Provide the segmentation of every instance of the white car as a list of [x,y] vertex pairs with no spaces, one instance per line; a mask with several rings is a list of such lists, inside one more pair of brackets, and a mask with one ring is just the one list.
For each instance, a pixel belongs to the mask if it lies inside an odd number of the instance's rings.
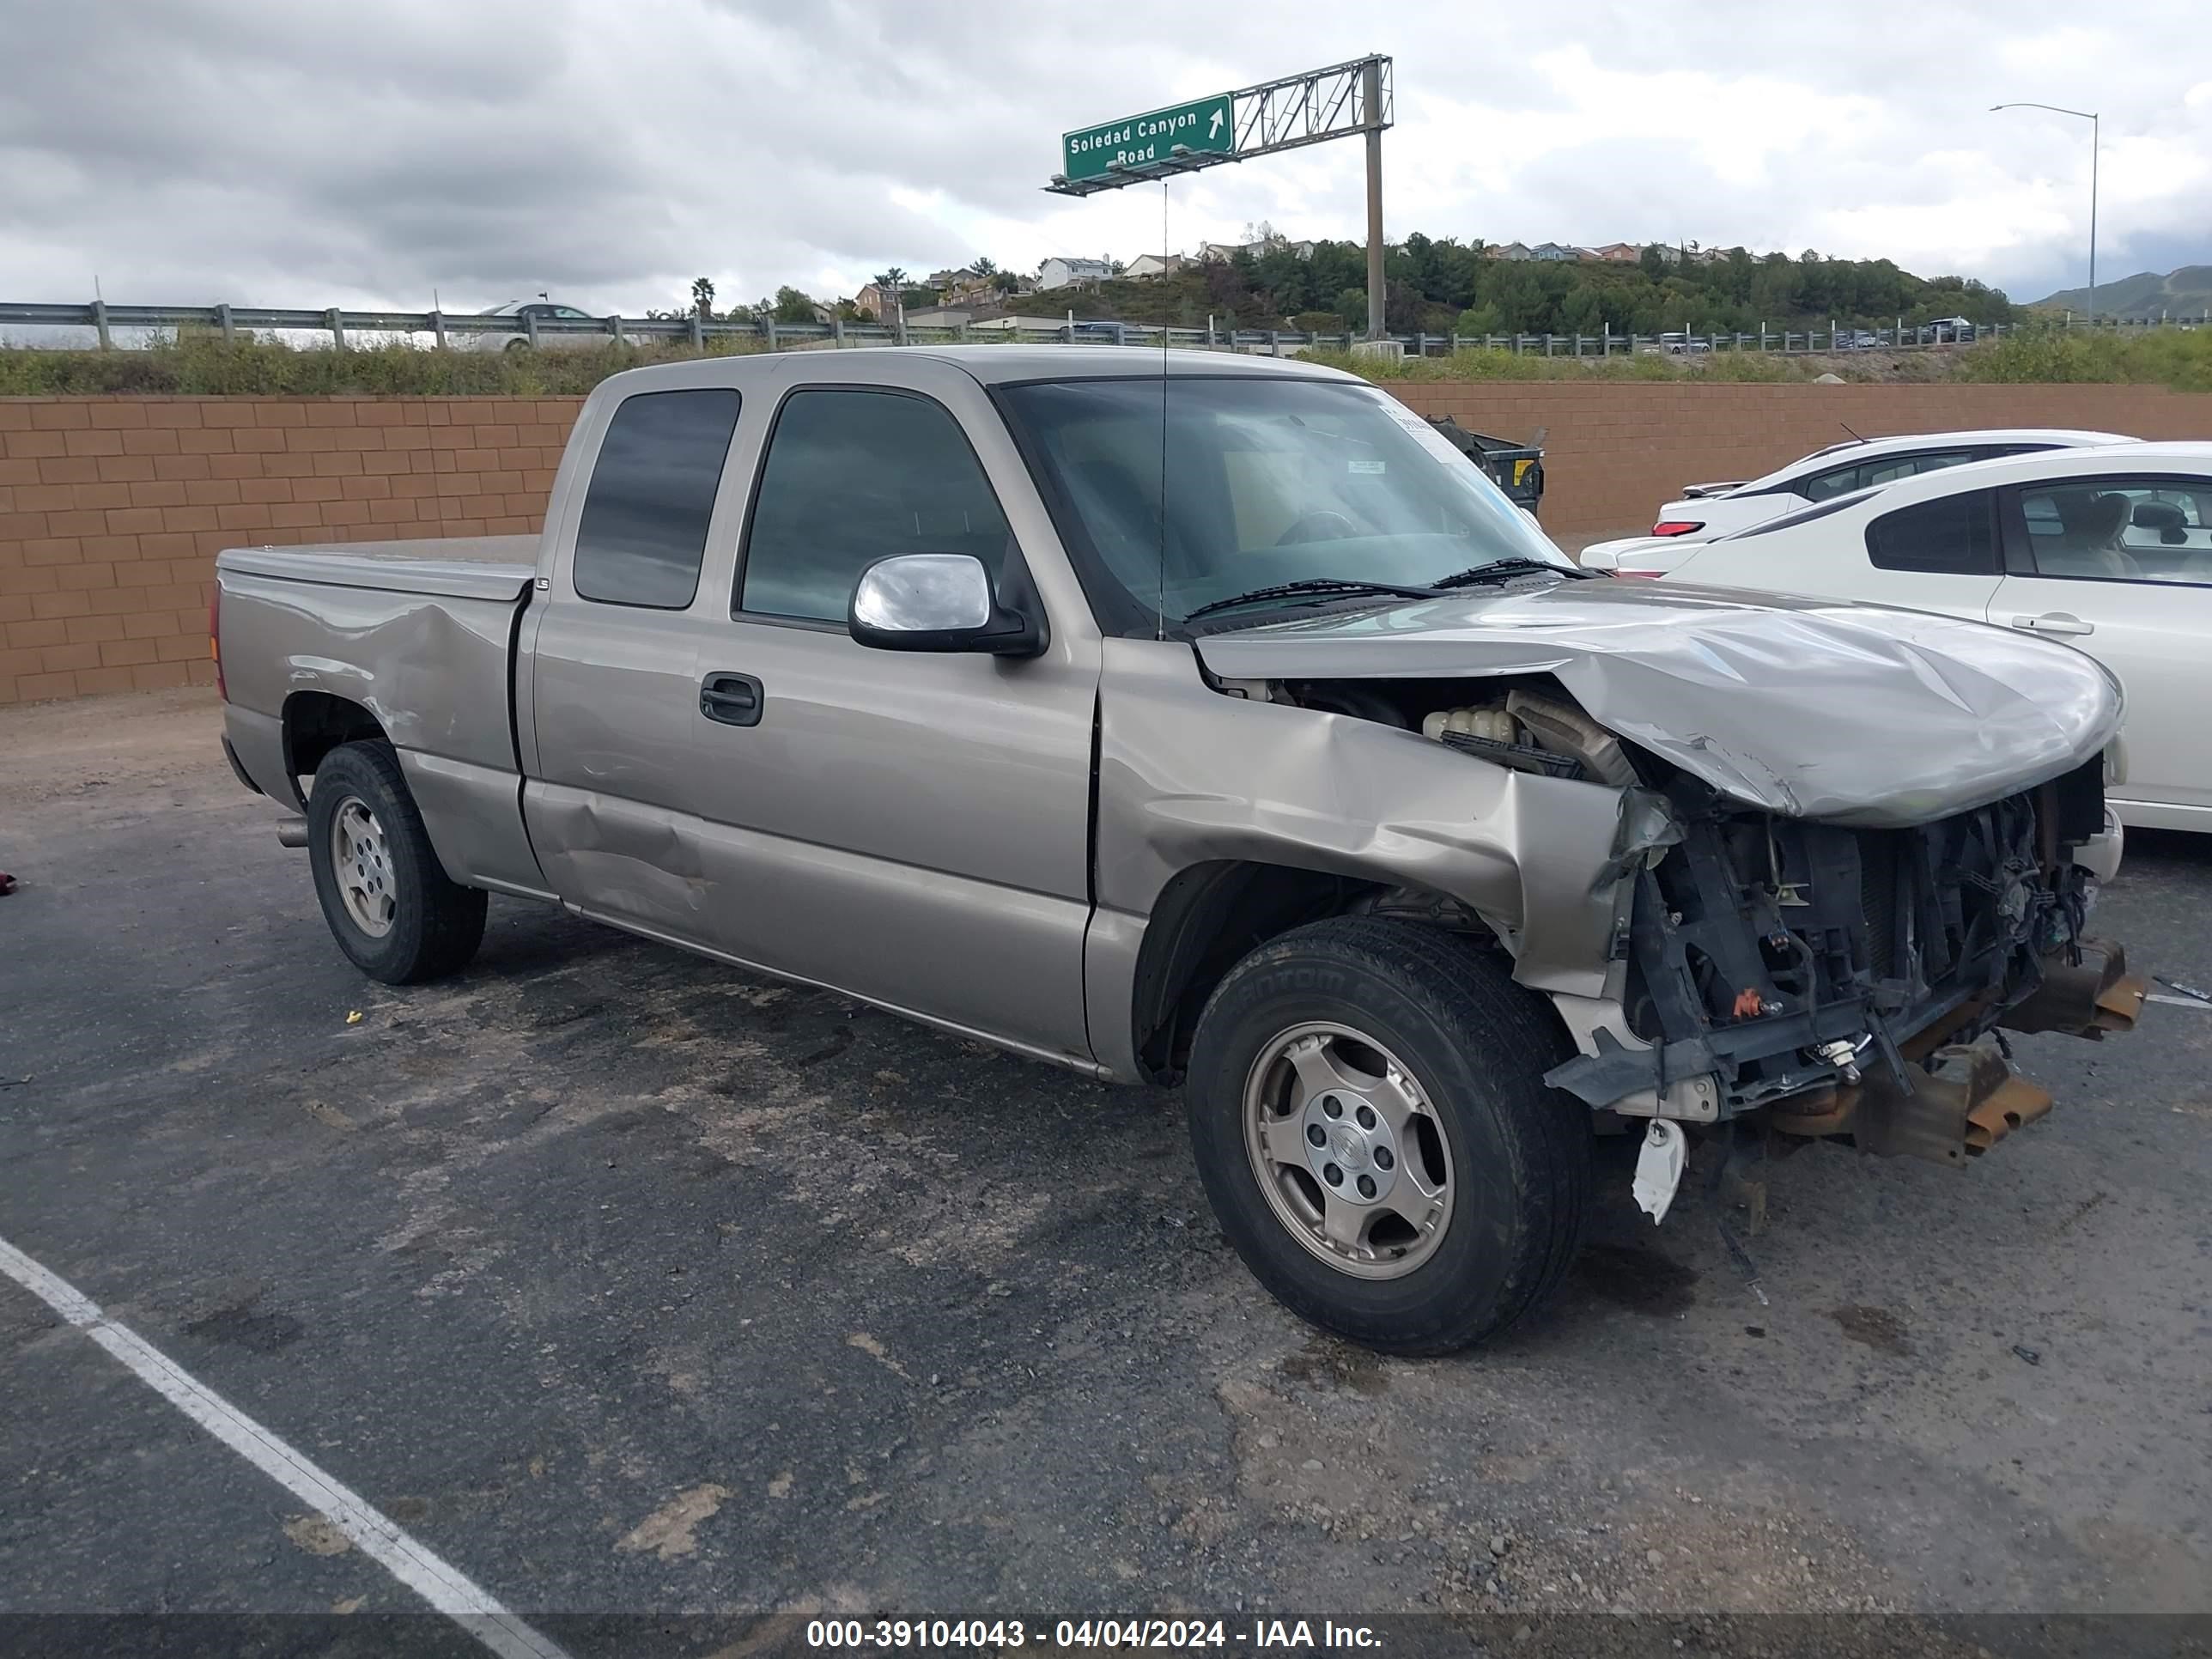
[[1600,543],[1583,550],[1584,567],[1610,571],[1625,549],[1656,538],[1688,542],[1711,540],[1804,507],[1863,489],[1951,467],[2007,455],[2137,441],[2119,434],[2093,431],[2021,428],[1975,430],[1856,440],[1824,448],[1757,479],[1686,486],[1681,497],[1662,507],[1649,536]]
[[1982,620],[2068,642],[2099,659],[2123,684],[2127,709],[2107,798],[2126,826],[2212,832],[2212,442],[2108,445],[1981,462],[1832,499],[1722,539],[1695,544],[1663,575],[1686,583],[1784,592],[1903,607]]
[[[485,318],[514,319],[517,329],[482,330],[454,334],[455,342],[471,350],[496,352],[530,349],[532,343],[526,319],[533,319],[542,325],[558,324],[559,327],[542,327],[536,342],[542,349],[601,345],[610,341],[605,321],[575,307],[541,300],[509,301],[479,314]],[[593,325],[591,331],[577,331],[576,325]]]

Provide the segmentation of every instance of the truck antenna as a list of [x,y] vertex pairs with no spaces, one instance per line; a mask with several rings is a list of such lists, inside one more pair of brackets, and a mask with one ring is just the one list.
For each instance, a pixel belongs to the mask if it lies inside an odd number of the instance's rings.
[[[1158,523],[1158,579],[1156,595],[1156,640],[1164,641],[1164,598],[1168,495],[1167,479],[1169,454],[1168,409],[1171,327],[1164,322],[1162,326],[1161,472]],[[1170,181],[1164,175],[1161,179],[1163,193],[1163,264],[1168,259]]]
[[1838,421],[1838,424],[1854,441],[1863,443],[1869,441],[1843,422]]

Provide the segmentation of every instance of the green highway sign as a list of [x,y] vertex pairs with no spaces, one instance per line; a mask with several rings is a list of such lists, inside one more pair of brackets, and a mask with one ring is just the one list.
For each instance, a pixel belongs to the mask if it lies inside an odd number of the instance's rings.
[[1142,169],[1169,161],[1176,148],[1196,153],[1235,154],[1236,138],[1231,94],[1204,98],[1138,116],[1065,133],[1063,173],[1069,181],[1105,176],[1118,167]]

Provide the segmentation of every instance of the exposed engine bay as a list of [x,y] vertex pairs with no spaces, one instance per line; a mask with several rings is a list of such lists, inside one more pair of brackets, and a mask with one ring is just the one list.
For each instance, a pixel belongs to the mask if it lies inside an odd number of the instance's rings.
[[1957,1160],[2048,1109],[2049,1098],[1977,1046],[1996,1029],[2070,1030],[2093,1037],[2130,1025],[2139,1001],[2118,948],[2086,937],[2095,883],[2072,854],[2104,830],[2103,761],[2096,757],[2027,790],[1923,823],[1875,829],[1807,820],[1753,807],[1595,722],[1555,680],[1527,675],[1507,680],[1272,681],[1269,699],[1395,726],[1494,765],[1621,791],[1615,855],[1597,878],[1620,893],[1610,960],[1620,1018],[1576,1031],[1582,1054],[1547,1073],[1547,1080],[1599,1110],[1711,1122],[1750,1117],[1798,1136],[1850,1135],[1863,1148]]

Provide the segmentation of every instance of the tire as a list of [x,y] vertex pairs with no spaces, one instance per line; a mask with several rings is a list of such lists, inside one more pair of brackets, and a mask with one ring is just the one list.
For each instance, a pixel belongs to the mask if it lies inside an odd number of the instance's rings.
[[[1185,1102],[1198,1170],[1222,1229],[1259,1281],[1300,1317],[1356,1343],[1389,1354],[1443,1354],[1503,1332],[1554,1291],[1579,1247],[1594,1185],[1589,1112],[1577,1101],[1544,1085],[1541,1074],[1574,1052],[1551,1009],[1486,957],[1446,932],[1402,921],[1349,915],[1298,927],[1253,951],[1218,986],[1200,1018],[1187,1077]],[[1353,1201],[1350,1184],[1339,1185],[1346,1213],[1366,1217],[1360,1237],[1329,1243],[1322,1219],[1335,1201],[1319,1179],[1334,1170],[1333,1181],[1393,1180],[1382,1204]],[[1351,1078],[1351,1086],[1316,1088],[1315,1077]],[[1393,1139],[1391,1113],[1410,1108]],[[1396,1212],[1423,1212],[1425,1231]],[[1356,1117],[1382,1127],[1352,1130]]]
[[[347,743],[329,751],[317,769],[307,803],[308,847],[316,892],[327,923],[342,951],[368,977],[389,984],[416,983],[449,975],[467,965],[480,945],[486,921],[487,893],[452,881],[437,858],[392,748],[378,741]],[[339,868],[341,823],[349,844],[363,856]]]
[[529,349],[532,343],[526,338],[514,338],[507,342],[502,348],[505,352],[510,353]]

